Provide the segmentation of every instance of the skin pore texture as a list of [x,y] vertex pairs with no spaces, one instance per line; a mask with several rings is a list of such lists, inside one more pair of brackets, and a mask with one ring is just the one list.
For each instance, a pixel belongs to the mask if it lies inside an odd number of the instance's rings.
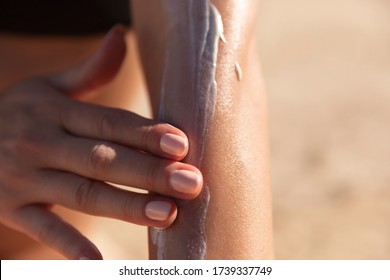
[[[158,237],[155,230],[151,228],[150,249],[150,258],[183,259],[205,258],[210,259],[256,259],[273,257],[271,211],[268,171],[268,156],[265,94],[255,46],[254,26],[256,14],[256,1],[221,0],[216,1],[186,1],[188,5],[195,5],[194,10],[213,4],[221,14],[224,28],[226,43],[219,43],[215,82],[217,91],[214,110],[204,110],[202,118],[207,121],[204,146],[195,152],[202,159],[200,169],[204,178],[204,190],[200,196],[187,204],[179,205],[178,218],[172,226],[165,230],[156,232],[170,234]],[[155,115],[161,117],[161,104],[165,104],[171,114],[163,113],[174,124],[189,125],[181,128],[190,136],[190,155],[192,148],[198,149],[197,141],[202,137],[195,123],[183,124],[180,120],[193,118],[193,108],[199,103],[207,106],[207,101],[201,99],[207,96],[208,101],[212,100],[212,91],[204,91],[194,79],[191,67],[181,67],[192,62],[190,54],[197,48],[184,52],[192,38],[186,31],[202,32],[188,22],[178,28],[174,34],[170,25],[175,19],[167,19],[165,6],[176,1],[146,1],[134,0],[133,5],[134,19],[143,65]],[[175,46],[178,51],[174,53],[174,60],[167,59],[168,49],[172,47],[172,40],[178,40]],[[179,9],[184,7],[177,3],[169,9]],[[164,72],[168,68],[180,67],[177,71]],[[169,87],[172,91],[166,92],[167,82],[172,83]],[[199,211],[208,202],[207,211]],[[197,95],[199,100],[190,99]],[[169,63],[177,63],[174,67]],[[200,70],[207,72],[209,68]]]

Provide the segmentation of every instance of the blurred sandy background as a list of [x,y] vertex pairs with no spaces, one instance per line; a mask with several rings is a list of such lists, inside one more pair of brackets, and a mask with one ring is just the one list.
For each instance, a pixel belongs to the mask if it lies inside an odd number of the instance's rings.
[[[277,259],[390,259],[390,55],[390,0],[261,0],[258,34],[264,75],[268,90],[270,113],[271,160],[273,184],[275,246]],[[144,228],[106,219],[94,218],[87,234],[101,249],[106,258],[147,259],[146,232]],[[31,253],[25,252],[23,256],[28,259]]]
[[390,58],[390,1],[384,0],[262,0],[259,22],[259,43],[265,79],[268,88],[272,153],[272,165],[276,257],[280,259],[390,259]]

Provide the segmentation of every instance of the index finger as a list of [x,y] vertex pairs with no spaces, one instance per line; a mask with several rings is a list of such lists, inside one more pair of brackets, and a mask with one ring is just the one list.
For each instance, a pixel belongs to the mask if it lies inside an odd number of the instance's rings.
[[145,118],[134,113],[120,109],[108,108],[102,106],[84,103],[77,101],[72,101],[61,111],[61,122],[63,127],[70,133],[78,136],[102,140],[112,142],[147,152],[162,157],[175,160],[180,160],[184,158],[188,151],[188,139],[184,132],[177,128],[165,123],[160,123],[150,119]]

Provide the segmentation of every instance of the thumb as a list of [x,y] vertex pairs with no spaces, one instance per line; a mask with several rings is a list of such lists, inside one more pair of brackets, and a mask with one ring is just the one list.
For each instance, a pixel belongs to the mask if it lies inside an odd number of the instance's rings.
[[54,86],[69,96],[79,98],[96,89],[103,86],[112,80],[118,72],[124,59],[126,52],[126,45],[124,39],[125,30],[123,26],[119,25],[113,27],[105,37],[103,42],[97,51],[90,57],[81,63],[58,73],[53,74],[49,76],[49,80],[52,84]]

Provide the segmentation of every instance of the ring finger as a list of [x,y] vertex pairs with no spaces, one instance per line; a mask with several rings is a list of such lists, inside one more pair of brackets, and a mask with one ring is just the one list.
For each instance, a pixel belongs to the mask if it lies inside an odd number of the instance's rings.
[[41,170],[40,180],[36,183],[40,185],[41,193],[41,202],[53,204],[59,204],[65,207],[78,211],[97,216],[102,216],[122,220],[136,224],[161,228],[169,226],[175,220],[177,213],[177,208],[172,199],[156,195],[136,193],[118,188],[103,182],[97,181],[73,174],[67,172],[51,170]]

